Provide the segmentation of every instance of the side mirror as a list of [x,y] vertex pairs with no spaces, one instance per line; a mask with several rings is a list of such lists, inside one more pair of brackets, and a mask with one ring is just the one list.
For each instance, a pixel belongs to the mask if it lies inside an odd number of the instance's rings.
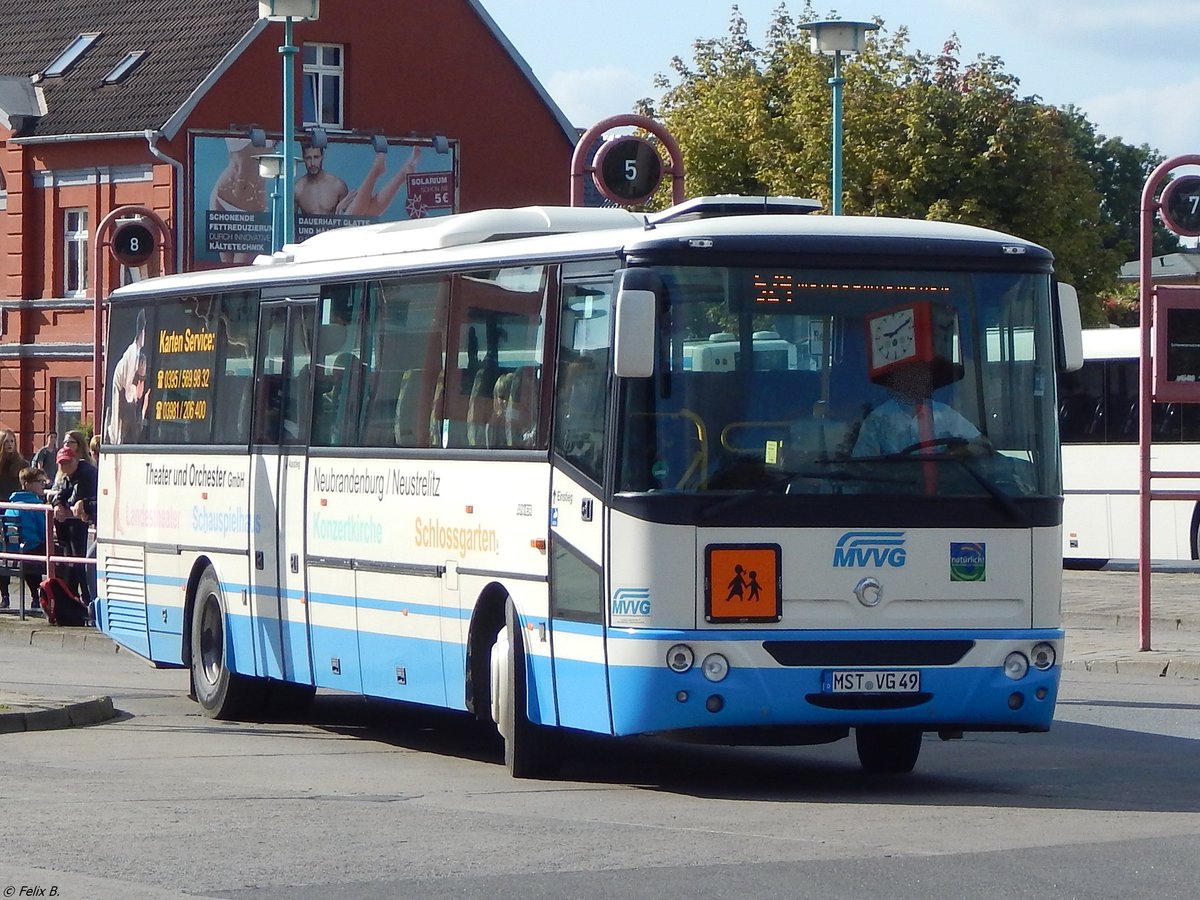
[[1058,369],[1062,372],[1071,372],[1079,370],[1083,365],[1082,325],[1077,292],[1073,286],[1063,283],[1057,283],[1057,302],[1059,341],[1059,354]]
[[614,315],[613,354],[614,373],[617,377],[644,378],[654,374],[657,327],[656,323],[660,281],[655,274],[647,270],[630,269],[618,273]]

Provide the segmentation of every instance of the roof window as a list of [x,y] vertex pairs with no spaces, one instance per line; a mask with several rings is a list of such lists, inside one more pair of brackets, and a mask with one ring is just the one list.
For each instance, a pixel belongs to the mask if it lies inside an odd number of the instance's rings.
[[147,56],[147,50],[135,50],[128,53],[103,79],[103,84],[117,84],[125,80]]
[[83,55],[101,35],[97,33],[80,33],[42,73],[46,77],[55,77],[64,75]]

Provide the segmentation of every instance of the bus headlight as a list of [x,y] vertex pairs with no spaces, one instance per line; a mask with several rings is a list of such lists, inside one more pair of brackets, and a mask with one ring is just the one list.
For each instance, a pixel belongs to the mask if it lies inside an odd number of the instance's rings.
[[1047,642],[1040,642],[1032,647],[1031,656],[1031,661],[1035,668],[1041,671],[1045,671],[1053,667],[1056,661],[1056,654],[1054,646]]
[[1014,681],[1022,679],[1027,673],[1029,666],[1029,662],[1025,655],[1019,652],[1015,651],[1007,655],[1004,664],[1004,671],[1007,677]]
[[726,658],[722,655],[718,653],[712,653],[703,659],[702,670],[704,675],[710,682],[720,682],[726,677],[729,671],[729,664]]
[[691,647],[685,644],[676,644],[667,651],[666,661],[669,668],[676,673],[684,673],[690,670],[694,662],[694,652]]

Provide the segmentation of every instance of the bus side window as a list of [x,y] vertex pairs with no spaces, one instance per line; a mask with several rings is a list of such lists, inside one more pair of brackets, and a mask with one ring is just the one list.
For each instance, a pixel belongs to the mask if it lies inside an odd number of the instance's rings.
[[[511,413],[509,393],[521,368],[540,365],[548,280],[545,267],[518,267],[455,276],[446,375],[444,386],[445,421],[443,432],[446,447],[503,449],[514,445],[499,437],[496,416]],[[529,416],[536,421],[537,411],[535,393],[525,400]],[[497,384],[503,394],[498,403]]]
[[361,424],[358,446],[415,448],[441,445],[431,444],[429,428],[434,388],[441,375],[445,339],[449,281],[444,276],[385,280],[372,287],[366,316],[370,336],[363,351],[371,372],[363,385]]

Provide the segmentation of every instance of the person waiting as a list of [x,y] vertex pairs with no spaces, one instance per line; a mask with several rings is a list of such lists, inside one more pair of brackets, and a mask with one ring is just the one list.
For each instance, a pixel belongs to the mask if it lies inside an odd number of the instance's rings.
[[[31,555],[44,553],[47,528],[45,513],[41,510],[9,508],[4,512],[4,524],[7,541],[12,552]],[[15,492],[8,498],[10,502],[28,504],[45,504],[45,495],[49,479],[40,467],[30,466],[22,469],[19,475],[21,489]],[[30,608],[39,609],[39,587],[45,575],[45,563],[33,561],[21,561],[20,567],[22,580],[32,598]],[[5,609],[9,604],[6,596],[0,607]]]
[[[51,502],[54,508],[56,539],[67,557],[85,558],[88,550],[88,522],[94,520],[97,495],[97,469],[90,461],[80,458],[71,447],[64,446],[56,456],[60,475],[56,484],[57,490]],[[69,587],[87,604],[91,598],[83,563],[70,565],[66,580]]]

